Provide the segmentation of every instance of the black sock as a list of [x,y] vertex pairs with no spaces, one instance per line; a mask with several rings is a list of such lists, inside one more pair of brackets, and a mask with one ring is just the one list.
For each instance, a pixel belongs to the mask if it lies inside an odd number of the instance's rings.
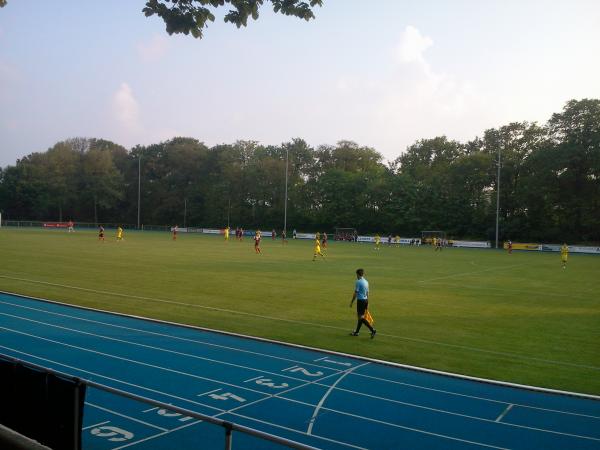
[[357,324],[356,328],[355,333],[358,334],[360,329],[362,325],[362,319],[359,319],[357,323]]
[[362,319],[362,322],[364,322],[364,324],[368,327],[371,332],[373,332],[373,326],[372,328],[366,319]]

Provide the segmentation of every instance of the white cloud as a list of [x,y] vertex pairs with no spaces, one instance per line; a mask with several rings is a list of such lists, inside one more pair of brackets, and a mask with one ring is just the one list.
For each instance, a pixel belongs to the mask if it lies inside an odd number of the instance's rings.
[[423,54],[427,49],[433,45],[433,40],[427,36],[423,36],[419,30],[412,25],[407,26],[402,34],[400,41],[397,47],[397,55],[400,61],[404,63],[419,62],[424,62],[424,58]]
[[138,43],[136,47],[137,49],[138,56],[142,61],[147,63],[160,61],[167,53],[169,42],[165,36],[161,35],[154,35],[150,40]]
[[380,71],[376,76],[356,77],[345,75],[335,80],[335,111],[326,113],[329,117],[330,129],[340,137],[350,137],[378,149],[388,158],[393,159],[418,139],[446,135],[452,139],[469,140],[489,126],[497,126],[494,117],[503,106],[495,101],[493,112],[489,107],[489,99],[484,95],[467,79],[461,79],[437,69],[426,57],[426,51],[434,45],[434,40],[413,26],[407,26],[401,34],[390,56],[395,64],[386,72]]
[[170,139],[176,136],[182,135],[182,133],[175,129],[166,125],[162,121],[164,118],[160,115],[154,115],[150,119],[159,123],[146,123],[143,119],[138,100],[132,89],[127,82],[122,82],[111,98],[111,120],[112,124],[109,133],[109,138],[126,146],[131,147],[138,144],[142,145],[146,145]]
[[139,115],[139,106],[131,88],[126,82],[123,82],[113,96],[112,103],[114,116],[121,127],[131,132],[136,132],[141,130],[141,125]]

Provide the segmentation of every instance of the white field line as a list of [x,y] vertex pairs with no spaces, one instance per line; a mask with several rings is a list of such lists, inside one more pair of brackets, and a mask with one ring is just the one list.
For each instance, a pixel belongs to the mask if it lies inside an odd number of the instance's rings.
[[336,380],[329,388],[322,397],[316,406],[309,422],[309,425],[307,429],[307,434],[310,435],[312,434],[312,430],[317,417],[319,411],[323,405],[325,401],[330,394],[342,380],[354,370],[369,364],[371,363],[367,362],[366,363],[353,367],[349,369]]
[[[354,376],[364,377],[369,379],[391,383],[419,389],[479,400],[502,404],[508,404],[508,402],[487,398],[464,394],[456,392],[437,389],[427,387],[373,376],[359,373],[353,373]],[[139,329],[126,327],[77,317],[30,307],[4,302],[3,303],[21,308],[41,312],[91,323],[117,327],[117,328],[130,330],[142,333],[146,333],[167,338],[178,339],[175,336],[147,331]],[[532,409],[576,416],[600,419],[600,417],[589,415],[527,405],[512,403],[516,406]],[[195,343],[206,344],[202,341],[197,341],[189,339],[183,339]],[[299,366],[292,366],[281,371],[283,372]],[[277,358],[289,361],[298,362],[298,361],[282,358]],[[246,381],[252,381],[261,377],[256,377]],[[224,347],[228,349],[237,350],[233,347]],[[328,358],[327,356],[316,360],[317,361]],[[248,352],[253,354],[264,355],[260,353]],[[331,368],[318,365],[314,365],[318,367]],[[123,341],[132,344],[137,344],[129,341]],[[151,347],[160,350],[164,349],[157,347]],[[331,369],[337,371],[344,372],[339,369]],[[209,345],[221,346],[214,344],[206,343]],[[94,334],[94,336],[105,337],[103,336]],[[51,323],[46,325],[53,326]],[[5,315],[7,313],[0,313]]]
[[[108,327],[156,336],[167,339],[198,344],[206,346],[225,349],[240,353],[245,353],[273,359],[301,364],[304,366],[309,365],[315,367],[328,369],[336,371],[342,371],[342,369],[338,369],[330,366],[326,366],[306,361],[301,361],[294,359],[277,356],[249,350],[232,347],[196,339],[193,339],[161,333],[104,322],[47,310],[13,303],[6,301],[0,301],[0,303],[23,309],[40,312],[51,315],[73,319],[89,323],[102,325]],[[316,361],[328,358],[326,356]]]
[[[192,403],[220,411],[220,412],[212,417],[217,417],[229,413],[263,423],[278,426],[274,424],[238,414],[233,411],[276,397],[294,403],[313,407],[314,405],[302,401],[281,397],[284,394],[318,382],[340,374],[334,373],[315,380],[311,381],[275,394],[267,394],[259,392],[267,397],[265,397],[231,409],[225,410],[201,403],[162,392],[139,386],[112,378],[97,374],[98,376],[112,380],[117,382],[135,386]],[[378,423],[385,424],[394,427],[402,428],[433,435],[438,435],[422,430],[414,429],[400,425],[329,408],[323,407],[322,409],[327,411]],[[526,426],[502,422],[498,422],[499,425],[531,430],[539,432],[561,435],[600,442],[600,439]],[[420,406],[383,398],[380,399],[402,404],[412,407],[434,411],[439,413],[452,415],[485,422],[496,423],[491,420],[438,409]],[[73,367],[54,361],[32,355],[0,345],[0,348],[4,348],[14,352],[27,355],[42,360],[88,373],[94,373]],[[249,390],[250,389],[219,381],[215,382]],[[376,398],[380,398],[367,394],[363,394],[359,392],[349,391],[355,394]],[[8,329],[4,327],[0,327],[1,329],[27,335],[26,333]],[[49,341],[51,340],[33,335],[30,336]],[[302,434],[306,434],[296,430],[291,430]],[[456,438],[448,437],[449,439],[460,440]],[[194,375],[188,374],[192,377],[199,377]],[[62,344],[72,347],[75,347],[68,344]],[[94,353],[99,353],[99,352],[88,350]],[[486,446],[491,447],[485,444],[479,444]],[[111,354],[106,356],[113,357]],[[118,359],[124,358],[114,357]]]
[[106,412],[141,424],[162,431],[168,431],[168,429],[146,422],[130,416],[126,415],[104,407],[86,401],[85,404],[86,404],[92,407]]
[[451,278],[449,279],[470,275],[477,274],[490,271],[495,271],[506,270],[524,266],[529,264],[522,263],[524,264],[510,265],[512,266],[495,267],[483,269],[475,271],[458,273],[444,276],[431,278],[424,280],[418,281],[418,283],[428,283],[437,280],[446,279]]
[[[145,348],[198,360],[207,361],[212,363],[234,367],[270,375],[277,376],[296,381],[305,381],[305,379],[266,370],[258,368],[241,365],[214,359],[177,351],[149,345],[111,337],[53,324],[6,313],[0,312],[0,316],[5,316],[41,325],[48,327],[60,329],[97,338],[130,345],[138,347]],[[333,370],[337,374],[340,370]]]
[[[88,335],[102,339],[114,340],[119,342],[136,346],[140,346],[154,350],[163,351],[181,356],[199,359],[205,359],[211,362],[215,362],[220,363],[221,361],[201,357],[145,344],[140,344],[125,340],[112,338],[97,334],[60,326],[22,317],[0,312],[0,315],[11,317],[35,323]],[[371,379],[422,389],[458,396],[502,404],[509,404],[508,402],[473,396],[450,391],[446,391],[395,381],[358,373],[352,375],[354,375]],[[240,368],[286,378],[290,378],[296,381],[304,382],[308,380],[284,375],[277,372],[264,371],[256,368],[228,363],[225,364]],[[600,419],[600,417],[593,416],[563,411],[553,410],[525,405],[517,405],[533,409],[547,411],[564,414]],[[263,376],[258,376],[245,381],[244,383],[251,382]],[[345,389],[340,389],[355,394],[368,395]],[[342,372],[344,377],[353,370],[347,370]],[[420,407],[420,405],[398,402],[411,406]],[[389,399],[375,396],[372,397],[375,398],[393,401]],[[298,366],[293,366],[281,371],[284,372]],[[215,392],[214,390],[198,395],[199,396]],[[318,383],[322,378],[318,378],[316,385],[322,385]],[[354,368],[366,365],[362,364],[358,366]]]
[[[195,308],[207,309],[232,314],[236,314],[289,323],[339,330],[347,330],[347,328],[294,320],[261,315],[200,305],[138,296],[109,292],[40,281],[23,279],[0,275],[0,278],[4,278],[65,288],[116,296],[120,297],[137,299],[155,302],[173,304]],[[497,351],[462,345],[396,335],[382,333],[378,331],[378,336],[382,336],[411,342],[415,342],[423,344],[440,346],[512,358],[522,360],[533,361],[548,364],[582,368],[600,371],[600,367],[558,361],[520,355],[514,353]]]
[[583,300],[591,300],[587,297],[581,297],[575,296],[571,294],[563,294],[551,292],[535,290],[529,290],[527,291],[515,289],[499,288],[480,285],[462,285],[453,283],[443,282],[433,282],[432,285],[439,285],[452,287],[464,289],[469,289],[487,291],[493,291],[506,292],[519,293],[531,295],[548,296],[566,298],[573,298]]

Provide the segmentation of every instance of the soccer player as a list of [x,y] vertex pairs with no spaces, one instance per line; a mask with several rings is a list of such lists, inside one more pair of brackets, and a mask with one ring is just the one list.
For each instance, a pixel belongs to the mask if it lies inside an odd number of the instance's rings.
[[172,240],[175,241],[177,240],[178,225],[175,225],[172,229]]
[[326,249],[328,246],[328,237],[326,232],[324,232],[322,236],[322,245],[323,249]]
[[224,238],[227,243],[229,240],[229,236],[230,228],[228,225],[224,230]]
[[286,231],[287,230],[282,230],[281,235],[282,240],[282,244],[287,244]]
[[260,254],[261,252],[260,244],[261,238],[261,234],[260,230],[257,230],[254,237],[254,243],[255,253],[256,253]]
[[69,220],[68,225],[68,231],[69,233],[74,232],[74,224],[72,220]]
[[560,250],[561,254],[561,258],[562,266],[563,269],[566,269],[566,266],[568,258],[569,248],[567,244],[565,243],[563,243]]
[[272,240],[276,240],[276,235],[277,237],[276,231],[275,229],[272,229]]
[[400,237],[401,236],[397,235],[395,237],[395,244],[397,247],[400,243]]
[[317,256],[320,256],[324,258],[324,256],[322,252],[321,251],[320,242],[318,237],[316,237],[315,240],[314,245],[314,249],[313,262],[316,260]]
[[508,255],[509,254],[511,254],[513,249],[513,245],[511,240],[509,240],[507,244]]
[[438,238],[436,239],[435,240],[435,251],[441,251],[443,247],[442,246],[442,238]]
[[122,241],[123,239],[123,228],[120,226],[118,226],[117,231],[117,235],[116,237],[117,241]]
[[380,250],[381,239],[379,235],[377,233],[375,236],[375,250]]
[[105,239],[104,234],[105,231],[103,226],[101,224],[99,227],[99,233],[98,238],[99,240],[104,242]]
[[293,238],[294,240],[297,239],[297,233],[296,229],[293,229]]
[[369,329],[371,333],[371,339],[375,337],[376,331],[365,318],[366,313],[368,309],[369,283],[364,277],[364,270],[360,268],[356,270],[357,281],[355,283],[355,289],[349,306],[351,307],[356,299],[357,301],[357,317],[358,319],[355,331],[350,333],[351,336],[358,336],[362,324],[365,324]]

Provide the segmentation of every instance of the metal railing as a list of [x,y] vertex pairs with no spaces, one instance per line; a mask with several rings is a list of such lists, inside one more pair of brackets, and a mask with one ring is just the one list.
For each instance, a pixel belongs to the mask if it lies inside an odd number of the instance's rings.
[[[248,427],[214,417],[141,396],[124,391],[89,380],[83,379],[42,366],[5,355],[0,355],[1,358],[41,371],[58,376],[77,380],[89,387],[97,389],[122,397],[137,401],[182,415],[194,418],[200,421],[223,427],[224,431],[224,446],[225,450],[231,450],[233,447],[233,432],[239,432],[281,445],[290,448],[300,450],[318,450],[318,448],[287,439]],[[205,443],[198,442],[198,449],[205,447]]]

